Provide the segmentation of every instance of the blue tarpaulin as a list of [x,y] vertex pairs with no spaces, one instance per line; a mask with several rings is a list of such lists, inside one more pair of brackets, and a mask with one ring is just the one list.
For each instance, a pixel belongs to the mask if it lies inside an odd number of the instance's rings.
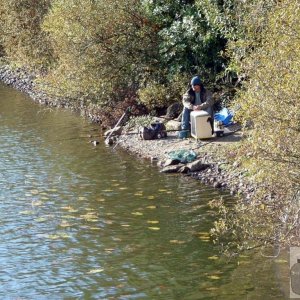
[[220,111],[214,114],[214,120],[219,121],[221,121],[224,126],[230,125],[232,123],[232,119],[234,115],[234,113],[228,109],[226,108],[222,108]]

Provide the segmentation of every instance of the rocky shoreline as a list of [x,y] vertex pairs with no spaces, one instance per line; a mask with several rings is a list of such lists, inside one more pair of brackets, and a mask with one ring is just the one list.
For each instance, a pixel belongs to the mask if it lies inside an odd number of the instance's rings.
[[2,66],[0,63],[0,80],[5,84],[14,88],[27,94],[35,101],[41,104],[62,107],[67,107],[67,103],[63,101],[56,98],[50,99],[47,94],[41,91],[37,90],[34,81],[37,78],[35,74],[30,73],[23,69],[17,68],[14,70],[8,65],[3,64]]
[[37,79],[37,75],[27,71],[27,70],[21,68],[17,68],[13,69],[8,65],[0,62],[0,81],[7,85],[12,87],[16,89],[29,95],[31,99],[40,104],[50,106],[52,107],[65,108],[78,112],[82,115],[89,118],[92,122],[99,123],[99,116],[90,112],[84,104],[85,103],[79,103],[66,98],[54,96],[50,96],[40,88],[36,85],[35,80]]
[[[235,159],[235,154],[234,145],[242,140],[242,136],[235,126],[228,129],[224,137],[215,137],[209,140],[203,141],[198,141],[192,138],[184,139],[179,139],[176,132],[169,132],[167,138],[152,140],[141,140],[137,134],[125,135],[120,136],[117,145],[132,153],[138,157],[142,157],[150,160],[155,163],[160,167],[162,172],[168,172],[166,168],[169,162],[168,152],[179,150],[192,150],[198,155],[195,164],[199,164],[199,169],[191,168],[186,164],[182,164],[177,167],[173,167],[173,172],[183,173],[186,176],[199,180],[205,184],[228,191],[232,194],[238,194],[243,196],[246,200],[250,200],[256,188],[255,184],[247,179],[247,170],[241,170],[238,168],[239,164]],[[0,81],[10,86],[27,94],[35,101],[41,104],[45,105],[75,109],[95,122],[98,120],[98,116],[94,116],[86,112],[86,108],[83,106],[74,108],[66,99],[55,98],[49,98],[46,93],[37,89],[34,81],[36,77],[35,75],[20,69],[13,70],[7,65],[0,65]]]
[[[186,139],[179,139],[175,133],[168,134],[168,138],[147,141],[139,139],[138,135],[124,135],[120,137],[119,145],[123,148],[139,157],[146,158],[159,166],[161,172],[170,173],[180,173],[200,181],[205,184],[220,189],[229,191],[233,195],[237,194],[243,196],[247,202],[249,201],[256,188],[255,184],[247,179],[247,170],[240,170],[238,161],[235,160],[235,151],[232,144],[241,139],[241,133],[237,131],[233,133],[228,132],[227,136],[219,138],[215,137],[209,140],[198,141],[192,138]],[[168,155],[174,151],[182,151],[180,150],[192,151],[196,153],[197,157],[195,161],[191,163],[182,164],[173,162]]]

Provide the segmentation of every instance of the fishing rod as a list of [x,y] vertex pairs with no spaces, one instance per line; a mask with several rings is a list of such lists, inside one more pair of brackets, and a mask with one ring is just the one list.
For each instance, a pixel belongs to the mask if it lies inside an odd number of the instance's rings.
[[120,118],[119,120],[114,127],[110,133],[106,138],[105,140],[105,144],[109,144],[109,140],[112,135],[113,134],[115,130],[123,120],[127,114],[129,111],[130,113],[130,107],[127,107],[127,108],[123,114]]
[[[187,132],[190,130],[175,129],[171,129],[173,130],[161,130],[168,133],[169,132],[180,132],[178,131],[183,132]],[[123,133],[119,136],[126,135],[133,135],[140,134],[140,132],[126,132],[128,133]]]
[[[163,131],[168,133],[169,132],[187,132],[191,131],[187,129],[188,130],[178,129],[172,129],[168,130],[163,130]],[[126,132],[128,133],[123,133],[119,136],[129,135],[133,135],[140,134],[140,132]],[[231,131],[227,133],[225,133],[225,136],[228,136],[240,130],[241,130],[241,125],[240,127],[233,131]]]

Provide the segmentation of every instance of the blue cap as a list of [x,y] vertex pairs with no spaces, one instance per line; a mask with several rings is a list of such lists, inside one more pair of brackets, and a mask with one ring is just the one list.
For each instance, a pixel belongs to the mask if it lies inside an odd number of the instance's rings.
[[192,86],[199,85],[201,84],[201,81],[199,76],[196,76],[192,78],[191,83]]

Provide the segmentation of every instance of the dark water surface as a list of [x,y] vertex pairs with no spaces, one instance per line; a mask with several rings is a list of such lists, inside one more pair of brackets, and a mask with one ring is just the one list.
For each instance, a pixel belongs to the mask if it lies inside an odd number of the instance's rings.
[[232,260],[220,257],[217,249],[209,239],[207,234],[217,215],[207,205],[210,200],[223,197],[228,201],[232,201],[230,196],[183,177],[160,174],[155,166],[138,161],[121,150],[115,151],[101,143],[95,148],[89,141],[88,134],[97,134],[96,127],[85,120],[69,112],[52,109],[35,104],[21,93],[0,85],[0,299],[203,299],[283,299],[272,261],[260,256],[246,256]]

